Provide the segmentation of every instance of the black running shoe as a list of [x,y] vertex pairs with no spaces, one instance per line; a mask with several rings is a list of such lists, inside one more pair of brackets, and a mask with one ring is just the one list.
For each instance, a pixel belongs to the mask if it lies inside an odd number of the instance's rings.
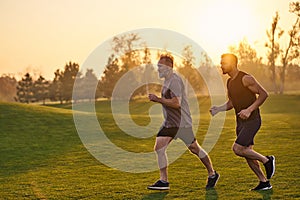
[[147,187],[148,189],[153,190],[166,190],[170,189],[169,184],[168,182],[163,182],[160,180],[157,181],[157,182],[152,185]]
[[274,175],[275,171],[275,157],[273,156],[265,156],[270,160],[264,164],[267,176],[267,179],[273,178],[271,177]]
[[215,170],[215,175],[213,176],[209,176],[207,180],[206,190],[207,189],[209,189],[214,188],[214,187],[216,184],[220,176]]
[[272,188],[272,187],[269,181],[265,182],[260,181],[260,183],[254,188],[250,190],[268,190]]

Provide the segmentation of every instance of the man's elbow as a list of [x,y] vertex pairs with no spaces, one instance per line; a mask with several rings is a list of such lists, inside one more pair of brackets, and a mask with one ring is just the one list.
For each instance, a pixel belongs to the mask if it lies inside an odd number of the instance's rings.
[[263,95],[264,95],[264,99],[267,99],[269,95],[267,91],[264,90]]
[[176,107],[176,109],[180,109],[181,108],[180,104],[177,104]]
[[180,109],[181,107],[179,103],[173,103],[172,107],[176,109]]
[[267,91],[263,89],[261,90],[257,93],[259,97],[263,99],[267,99],[269,95]]
[[176,109],[180,109],[181,108],[180,99],[176,98],[173,98],[172,101],[172,107]]

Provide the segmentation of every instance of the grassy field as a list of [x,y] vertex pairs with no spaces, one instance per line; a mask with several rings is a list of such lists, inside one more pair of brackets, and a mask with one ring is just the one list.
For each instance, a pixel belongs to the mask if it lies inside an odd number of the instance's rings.
[[[210,155],[215,168],[222,175],[215,190],[204,190],[207,175],[205,169],[195,156],[186,152],[177,160],[169,166],[169,179],[171,189],[167,192],[159,192],[147,190],[147,186],[158,179],[158,171],[143,173],[129,173],[110,168],[102,164],[91,155],[83,146],[75,128],[72,114],[71,105],[52,105],[46,106],[9,103],[0,103],[0,199],[207,199],[300,199],[300,122],[300,95],[287,95],[283,96],[270,96],[261,109],[263,122],[262,127],[255,140],[255,149],[265,155],[274,154],[277,162],[275,175],[271,181],[274,189],[263,192],[248,191],[259,182],[247,166],[244,160],[234,155],[230,148],[235,138],[234,130],[235,126],[233,111],[227,112],[226,121],[221,135]],[[121,132],[112,119],[110,107],[110,102],[103,101],[96,104],[96,108],[100,122],[111,141],[122,148],[137,152],[143,152],[152,151],[155,137],[144,139],[135,139]],[[137,101],[129,105],[133,120],[138,124],[145,125],[149,122],[148,108],[154,104]],[[200,144],[210,121],[208,110],[210,106],[209,98],[200,98],[200,105],[201,114],[200,123],[200,128],[197,134]]]

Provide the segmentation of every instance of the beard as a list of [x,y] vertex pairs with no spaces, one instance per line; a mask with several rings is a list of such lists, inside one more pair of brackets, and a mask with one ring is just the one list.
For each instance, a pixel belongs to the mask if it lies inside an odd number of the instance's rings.
[[159,74],[159,78],[163,78],[167,77],[167,76],[170,72],[172,70],[169,69],[167,69],[163,71],[158,73]]
[[227,74],[228,72],[228,70],[221,68],[222,70],[223,75]]

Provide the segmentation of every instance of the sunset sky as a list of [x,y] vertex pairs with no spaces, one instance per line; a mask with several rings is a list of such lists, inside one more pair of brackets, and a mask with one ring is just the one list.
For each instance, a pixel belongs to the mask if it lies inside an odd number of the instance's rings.
[[10,73],[18,76],[28,71],[41,74],[48,79],[53,79],[55,69],[62,69],[67,62],[72,61],[81,65],[92,51],[103,42],[118,34],[140,28],[161,28],[178,32],[192,39],[204,49],[216,64],[218,65],[220,54],[228,51],[228,46],[236,44],[245,37],[251,43],[261,56],[265,57],[264,45],[267,40],[266,32],[271,26],[272,19],[278,10],[280,17],[279,26],[288,31],[295,20],[294,14],[289,13],[289,0],[159,0],[129,0],[125,1],[119,0],[28,0],[0,0],[0,23],[1,27],[0,48],[0,75]]

